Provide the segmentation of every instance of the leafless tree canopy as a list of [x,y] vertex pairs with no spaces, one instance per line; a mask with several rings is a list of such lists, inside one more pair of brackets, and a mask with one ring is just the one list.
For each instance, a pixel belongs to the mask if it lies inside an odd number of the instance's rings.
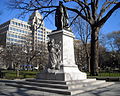
[[110,47],[111,50],[114,50],[120,52],[120,31],[117,31],[107,34],[107,37],[108,41],[107,39],[108,43],[107,41],[109,47]]
[[[67,9],[78,14],[76,16],[74,19],[75,19],[79,16],[80,16],[90,24],[94,24],[95,22],[96,26],[100,26],[105,23],[107,19],[111,16],[114,11],[120,7],[120,3],[119,0],[62,0],[65,2],[69,3],[68,5],[68,6],[66,5]],[[23,9],[25,13],[25,11],[31,11],[38,10],[42,13],[46,14],[46,16],[53,12],[58,5],[58,0],[10,0],[10,4],[9,2],[10,7],[17,9]],[[74,1],[74,5],[72,4]],[[69,6],[70,4],[70,7],[68,7]],[[72,5],[74,6],[71,6]]]

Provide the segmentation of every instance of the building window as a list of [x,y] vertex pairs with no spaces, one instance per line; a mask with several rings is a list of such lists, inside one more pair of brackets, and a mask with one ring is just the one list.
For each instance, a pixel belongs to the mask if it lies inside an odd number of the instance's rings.
[[18,23],[18,26],[20,26],[20,23]]
[[8,32],[7,34],[8,38],[10,35]]
[[40,38],[39,36],[38,39],[42,40],[41,36]]
[[23,26],[26,28],[26,25]]
[[13,26],[15,23],[13,20],[12,22]]
[[20,25],[23,27],[23,24]]
[[10,27],[9,30],[12,30],[12,27]]
[[15,22],[15,25],[17,25],[17,22]]
[[20,30],[16,29],[17,32],[20,32],[18,31]]
[[27,29],[29,29],[29,26],[27,26]]

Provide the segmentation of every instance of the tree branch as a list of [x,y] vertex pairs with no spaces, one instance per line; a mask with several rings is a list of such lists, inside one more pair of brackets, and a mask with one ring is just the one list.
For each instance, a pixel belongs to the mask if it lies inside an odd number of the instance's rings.
[[103,4],[98,17],[98,20],[100,20],[100,19],[107,9],[108,10],[112,5],[113,4],[117,4],[119,2],[116,2],[116,0],[112,1],[107,1]]
[[75,16],[75,17],[72,21],[69,26],[71,26],[76,19],[79,15]]
[[76,9],[66,7],[67,9],[78,14],[80,16],[85,20],[90,23],[88,19],[89,18],[85,18],[87,17],[85,16],[80,12]]
[[109,18],[113,13],[115,11],[119,8],[120,8],[120,2],[118,3],[105,15],[97,24],[99,27],[103,25]]

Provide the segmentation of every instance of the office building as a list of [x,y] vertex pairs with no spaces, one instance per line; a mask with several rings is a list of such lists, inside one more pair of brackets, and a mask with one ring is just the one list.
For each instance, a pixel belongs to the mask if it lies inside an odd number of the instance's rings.
[[28,22],[23,21],[18,19],[15,19],[15,18],[8,21],[0,25],[0,45],[6,46],[11,45],[26,46],[26,44],[30,45],[30,46],[35,48],[37,46],[42,42],[42,43],[46,43],[48,39],[47,36],[47,35],[52,31],[44,27],[44,22],[42,22],[42,17],[38,11],[34,11],[30,17],[29,18]]

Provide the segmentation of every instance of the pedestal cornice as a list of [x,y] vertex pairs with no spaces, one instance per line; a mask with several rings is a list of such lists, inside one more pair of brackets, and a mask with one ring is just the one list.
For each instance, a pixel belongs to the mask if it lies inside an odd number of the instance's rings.
[[70,37],[75,38],[74,34],[71,32],[67,30],[63,30],[65,29],[61,30],[56,30],[51,32],[48,36],[56,34],[61,34],[62,32],[62,34]]

